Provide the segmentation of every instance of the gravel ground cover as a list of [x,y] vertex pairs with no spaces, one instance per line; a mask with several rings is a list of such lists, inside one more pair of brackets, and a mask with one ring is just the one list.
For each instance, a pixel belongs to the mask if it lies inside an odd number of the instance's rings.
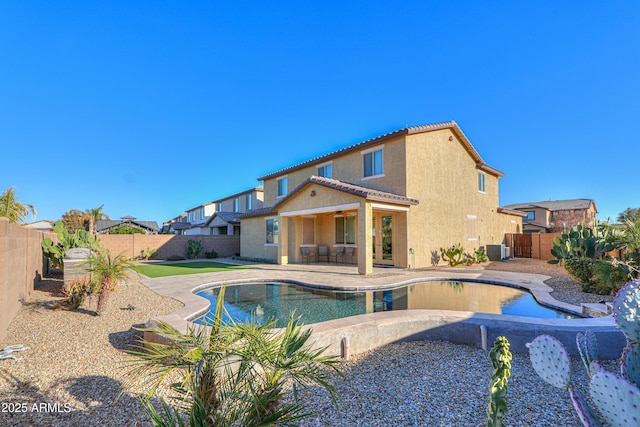
[[[73,312],[55,309],[55,304],[62,298],[59,292],[62,280],[53,278],[40,284],[31,299],[21,310],[10,326],[7,338],[0,343],[0,349],[12,344],[23,344],[31,349],[20,354],[22,361],[0,360],[0,426],[150,426],[135,396],[135,387],[126,389],[118,399],[125,381],[124,350],[135,343],[140,334],[134,328],[142,325],[150,318],[174,311],[181,306],[179,302],[159,296],[136,281],[120,287],[112,294],[107,311],[103,316],[93,316],[93,304]],[[341,393],[340,409],[336,410],[322,390],[312,389],[307,392],[317,416],[300,422],[304,426],[477,426],[486,425],[485,410],[488,399],[487,385],[492,371],[487,353],[477,348],[443,342],[424,342],[392,344],[341,363],[345,376],[334,380]],[[508,396],[509,409],[505,420],[507,426],[580,426],[567,394],[544,383],[534,372],[525,354],[515,354]],[[553,277],[545,282],[556,289],[553,296],[564,301],[574,303],[602,300],[602,296],[583,294],[578,285],[562,268],[539,261],[518,259],[511,261],[490,263],[483,268],[545,274]],[[580,360],[573,360],[576,381],[583,391],[585,378]],[[135,310],[125,309],[131,304]]]

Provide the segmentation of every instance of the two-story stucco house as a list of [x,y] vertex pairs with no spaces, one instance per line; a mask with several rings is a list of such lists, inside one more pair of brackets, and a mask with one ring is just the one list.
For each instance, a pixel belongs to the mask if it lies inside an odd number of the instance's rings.
[[457,124],[452,122],[404,128],[257,178],[264,182],[264,208],[242,215],[241,255],[247,257],[274,259],[280,264],[303,261],[302,247],[318,249],[322,246],[328,247],[332,254],[338,251],[351,252],[361,274],[371,274],[374,263],[406,268],[418,268],[430,266],[438,262],[440,248],[462,243],[469,252],[483,245],[503,243],[505,233],[521,232],[523,214],[498,207],[498,180],[504,174],[486,164]]
[[593,227],[596,219],[597,210],[594,199],[570,199],[568,200],[554,200],[513,204],[505,206],[505,208],[520,211],[527,215],[523,218],[523,233],[529,233],[565,232],[577,224],[582,223],[589,227]]
[[247,190],[191,208],[181,215],[165,223],[162,232],[189,235],[240,235],[240,222],[237,215],[256,209],[261,209],[263,205],[263,190],[261,186]]

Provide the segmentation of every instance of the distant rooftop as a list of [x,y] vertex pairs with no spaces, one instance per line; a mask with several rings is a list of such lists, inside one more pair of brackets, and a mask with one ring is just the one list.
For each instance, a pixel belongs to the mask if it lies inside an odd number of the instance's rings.
[[592,199],[570,199],[568,200],[550,200],[546,201],[512,204],[504,206],[505,208],[518,210],[527,209],[542,208],[551,211],[582,209],[588,209],[593,202],[595,209],[595,201]]

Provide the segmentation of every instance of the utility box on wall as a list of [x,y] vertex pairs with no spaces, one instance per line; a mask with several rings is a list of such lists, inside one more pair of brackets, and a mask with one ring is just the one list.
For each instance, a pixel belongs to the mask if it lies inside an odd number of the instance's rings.
[[506,258],[506,246],[503,244],[487,244],[487,255],[490,261],[501,261]]

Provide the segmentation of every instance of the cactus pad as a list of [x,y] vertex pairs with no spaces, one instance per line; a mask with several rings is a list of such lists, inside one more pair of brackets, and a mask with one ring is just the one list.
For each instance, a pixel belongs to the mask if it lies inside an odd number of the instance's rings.
[[604,372],[596,373],[591,379],[590,386],[590,394],[594,403],[606,421],[613,426],[623,426],[636,427],[640,425],[640,390],[636,386],[625,380],[613,374]]
[[623,334],[630,340],[636,342],[640,342],[640,278],[626,283],[618,292],[613,303],[613,315],[616,322]]
[[621,376],[640,388],[640,344],[632,343],[624,349],[621,359]]
[[527,345],[530,354],[530,358],[535,371],[543,380],[557,388],[564,389],[568,389],[571,383],[570,368],[570,361],[568,353],[564,346],[554,337],[547,335],[540,335]]
[[579,418],[585,427],[601,427],[601,424],[597,417],[593,415],[591,409],[588,405],[582,398],[578,392],[573,388],[569,389],[571,400]]
[[576,344],[580,354],[582,360],[584,365],[588,372],[590,367],[591,362],[598,360],[598,349],[597,340],[595,334],[591,330],[587,330],[584,334],[580,333],[576,334]]

